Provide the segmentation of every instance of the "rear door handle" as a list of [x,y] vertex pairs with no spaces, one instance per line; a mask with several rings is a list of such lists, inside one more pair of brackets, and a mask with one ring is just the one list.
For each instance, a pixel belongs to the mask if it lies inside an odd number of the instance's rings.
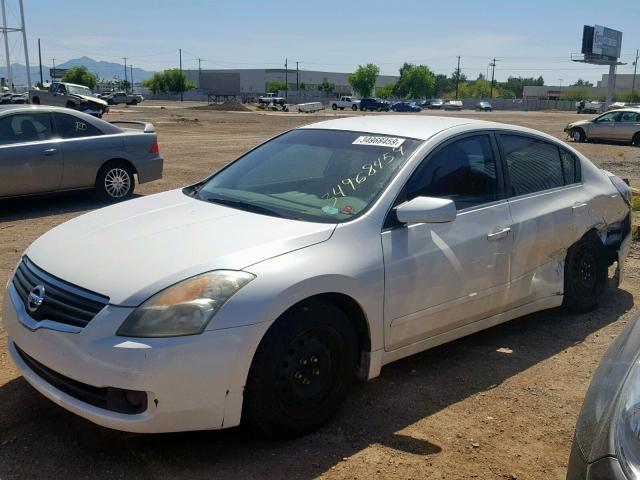
[[507,236],[511,230],[511,228],[509,227],[505,227],[491,233],[487,234],[487,239],[491,241],[501,239]]
[[588,206],[588,203],[576,203],[572,206],[572,210],[575,211]]
[[56,153],[57,151],[58,150],[54,148],[50,148],[43,151],[43,154],[47,156],[50,156]]

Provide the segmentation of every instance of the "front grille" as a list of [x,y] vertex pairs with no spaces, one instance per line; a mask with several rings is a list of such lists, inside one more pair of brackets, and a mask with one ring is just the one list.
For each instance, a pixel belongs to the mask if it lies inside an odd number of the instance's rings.
[[21,358],[34,373],[55,388],[83,402],[106,410],[128,414],[135,414],[144,412],[147,408],[147,392],[120,389],[113,387],[95,387],[67,377],[43,365],[31,357],[14,344],[16,350]]
[[[82,328],[86,326],[109,302],[109,298],[72,285],[48,274],[37,267],[28,258],[24,257],[13,278],[13,284],[21,299],[28,314],[36,321],[49,320]],[[29,308],[29,295],[36,286],[44,286],[44,299],[39,307],[33,310]]]

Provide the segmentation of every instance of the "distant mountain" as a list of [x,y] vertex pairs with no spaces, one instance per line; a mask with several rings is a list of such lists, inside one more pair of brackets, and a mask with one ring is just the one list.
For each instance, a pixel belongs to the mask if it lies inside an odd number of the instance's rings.
[[[124,64],[102,61],[97,61],[85,56],[80,58],[67,61],[56,66],[56,68],[70,68],[76,66],[85,66],[90,72],[95,74],[100,79],[110,80],[114,78],[124,78]],[[21,64],[16,63],[11,66],[14,85],[27,85],[27,70],[25,66]],[[155,72],[133,67],[133,77],[135,84],[152,76]],[[39,81],[39,68],[37,64],[30,67],[31,79],[34,84]],[[50,66],[43,64],[43,77],[45,81],[49,80],[49,72]],[[0,77],[7,77],[6,67],[0,65]],[[127,64],[127,78],[131,73],[131,68]]]

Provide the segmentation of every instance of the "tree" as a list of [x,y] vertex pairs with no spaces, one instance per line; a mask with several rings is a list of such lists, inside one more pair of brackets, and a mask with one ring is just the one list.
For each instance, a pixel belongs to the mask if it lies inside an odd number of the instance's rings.
[[322,92],[324,92],[328,94],[334,91],[335,89],[335,84],[328,82],[327,78],[325,77],[322,82],[318,85],[318,90]]
[[154,94],[163,93],[167,92],[164,74],[156,71],[152,77],[147,79],[142,82],[142,86],[150,89]]
[[593,83],[580,78],[571,86],[578,86],[593,87]]
[[392,96],[395,88],[396,83],[387,83],[384,87],[380,87],[376,89],[376,96],[384,99],[388,98]]
[[370,96],[379,75],[379,67],[371,63],[364,66],[359,66],[356,72],[348,75],[348,80],[352,88],[355,92],[363,97],[367,97]]
[[197,87],[196,84],[187,80],[186,74],[178,69],[168,69],[160,73],[157,72],[150,78],[142,82],[143,86],[150,89],[154,94],[161,93],[180,93]]
[[410,98],[427,98],[435,89],[436,78],[432,71],[425,65],[416,65],[405,63],[400,69],[400,78],[396,85],[395,92],[399,97]]
[[514,94],[516,98],[522,98],[524,86],[544,86],[544,80],[542,76],[541,76],[537,78],[531,77],[509,77],[504,85],[506,89],[511,90]]
[[118,90],[129,91],[131,87],[131,83],[127,80],[124,80],[120,79],[115,82],[116,89]]
[[287,85],[284,81],[274,80],[276,81],[271,81],[267,82],[266,89],[267,92],[272,93],[276,93],[279,91],[285,91],[289,89],[287,89]]
[[91,89],[94,89],[97,83],[97,77],[93,74],[88,71],[87,67],[83,66],[77,66],[69,69],[64,75],[61,80],[63,82],[72,83],[76,84],[83,85]]

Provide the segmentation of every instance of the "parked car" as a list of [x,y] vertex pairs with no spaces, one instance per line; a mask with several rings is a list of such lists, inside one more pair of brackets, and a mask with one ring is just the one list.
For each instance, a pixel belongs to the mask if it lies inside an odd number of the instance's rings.
[[365,379],[375,378],[387,363],[532,312],[561,306],[582,312],[595,308],[605,287],[608,267],[616,261],[621,272],[630,246],[630,190],[623,181],[593,165],[583,154],[551,136],[523,127],[460,118],[392,115],[342,118],[300,127],[271,139],[195,185],[135,199],[82,215],[45,233],[28,248],[7,287],[2,317],[12,358],[28,382],[59,405],[98,424],[127,431],[150,432],[227,428],[245,422],[274,435],[300,434],[315,429],[329,419],[343,401],[357,372]]
[[330,107],[334,110],[338,109],[343,110],[346,108],[350,109],[354,111],[358,110],[361,101],[357,98],[352,96],[343,96],[338,100],[333,100]]
[[130,105],[136,105],[144,100],[144,97],[141,95],[124,92],[114,92],[104,97],[104,101],[105,99],[109,105],[125,104]]
[[445,105],[443,106],[444,110],[453,110],[458,111],[462,110],[463,106],[463,102],[459,100],[449,100],[443,104]]
[[585,398],[578,418],[568,466],[567,480],[593,480],[597,479],[618,480],[636,480],[640,471],[640,444],[638,437],[640,432],[638,418],[640,406],[640,321],[637,316],[618,336],[605,354],[593,377]]
[[430,109],[441,109],[443,108],[445,103],[444,100],[440,99],[433,99],[427,101],[427,108]]
[[630,143],[636,146],[640,146],[640,108],[625,108],[607,112],[591,120],[585,120],[569,123],[563,130],[576,142],[582,142],[594,140],[599,140]]
[[582,100],[576,103],[576,112],[580,114],[581,113],[589,113],[594,114],[602,112],[604,109],[604,103],[597,101],[588,101]]
[[4,93],[0,94],[0,104],[10,104],[12,99],[13,93]]
[[414,102],[397,102],[391,105],[390,109],[396,112],[421,112],[422,108]]
[[487,111],[491,112],[493,107],[491,103],[487,101],[482,101],[478,103],[477,103],[475,107],[476,112],[477,111]]
[[365,111],[389,111],[391,105],[388,101],[375,98],[363,98],[360,102],[360,110]]
[[48,106],[6,105],[0,107],[0,198],[77,189],[94,189],[99,196],[108,200],[120,200],[130,197],[134,192],[136,177],[139,184],[162,178],[163,160],[159,153],[157,138],[153,125],[140,122],[119,122],[127,127],[135,125],[143,128],[122,128],[75,110]]
[[86,86],[67,83],[53,82],[47,90],[33,89],[29,90],[30,103],[37,105],[47,105],[64,107],[73,109],[87,113],[101,118],[109,109],[107,102],[94,96],[90,89]]
[[11,95],[9,103],[14,104],[24,104],[29,102],[28,93],[24,93],[20,94],[13,94]]

